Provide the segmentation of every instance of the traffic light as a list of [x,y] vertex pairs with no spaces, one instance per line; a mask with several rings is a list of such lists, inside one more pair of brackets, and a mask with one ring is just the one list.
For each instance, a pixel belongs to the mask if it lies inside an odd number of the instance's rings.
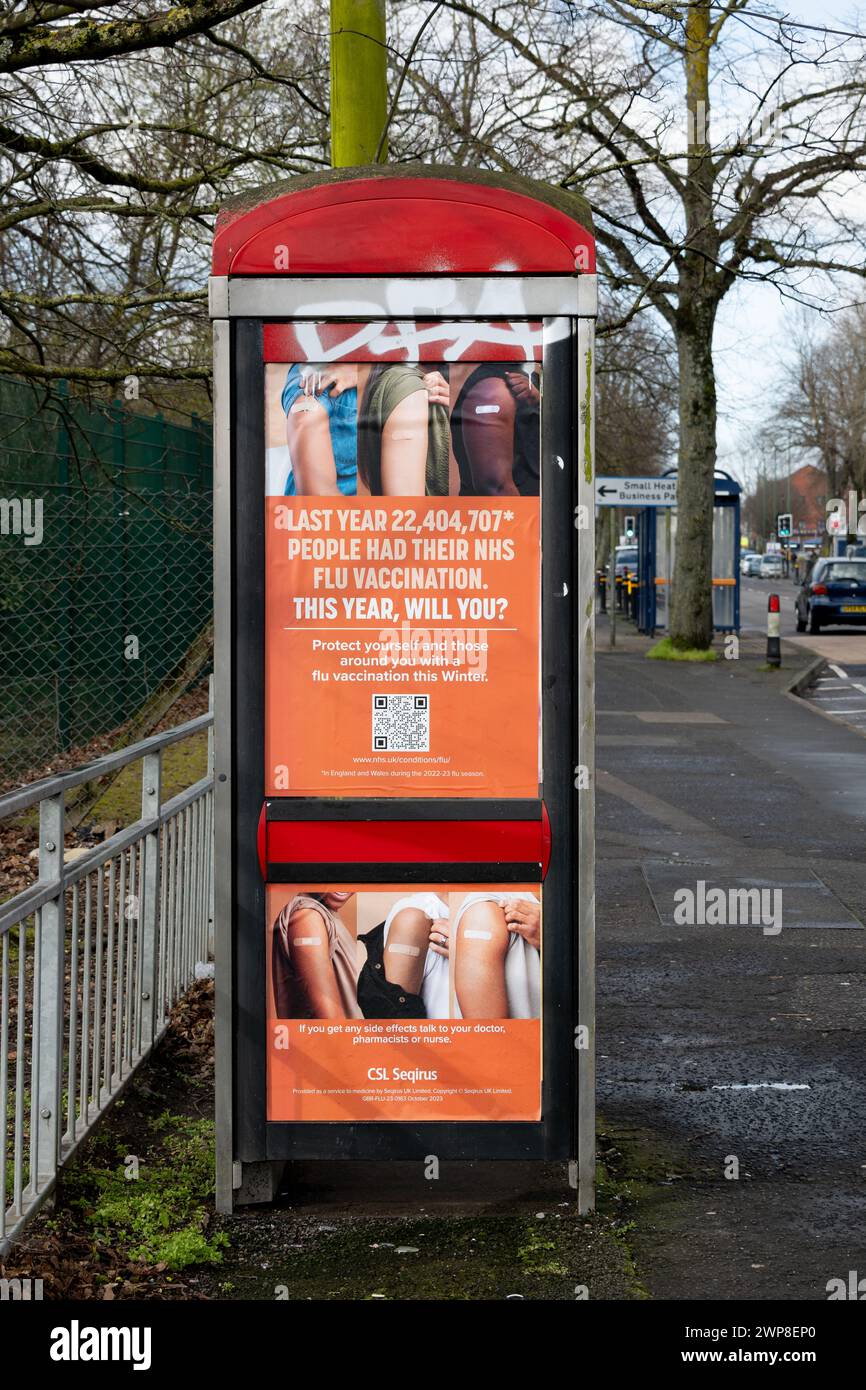
[[788,539],[792,536],[793,525],[792,527],[792,514],[789,513],[785,514],[778,514],[777,519],[777,536],[779,540]]
[[635,518],[633,515],[626,515],[624,521],[624,532],[627,539],[630,540],[634,539],[636,529]]

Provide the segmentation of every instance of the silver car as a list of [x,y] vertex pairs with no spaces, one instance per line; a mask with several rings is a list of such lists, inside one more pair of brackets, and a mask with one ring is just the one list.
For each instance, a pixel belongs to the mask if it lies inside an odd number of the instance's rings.
[[774,554],[764,554],[760,559],[759,577],[764,578],[779,578],[783,577],[783,564],[781,556]]

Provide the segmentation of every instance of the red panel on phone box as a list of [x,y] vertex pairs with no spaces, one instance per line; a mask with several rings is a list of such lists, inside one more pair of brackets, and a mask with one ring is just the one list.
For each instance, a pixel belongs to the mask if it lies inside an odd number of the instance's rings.
[[247,195],[219,212],[214,240],[212,265],[214,275],[262,276],[504,275],[595,273],[594,238],[573,213],[583,212],[580,201],[549,187],[503,176],[462,175],[459,170],[441,170],[441,177],[429,168],[406,174],[403,166],[381,166],[373,170],[338,171],[293,180],[264,201],[251,205]]
[[264,362],[289,363],[302,362],[331,363],[337,361],[367,362],[404,361],[412,362],[497,361],[543,361],[543,325],[540,320],[502,321],[476,321],[470,325],[424,320],[407,324],[394,321],[366,323],[335,321],[292,323],[265,323],[263,327],[263,358]]
[[549,853],[549,828],[545,818],[537,820],[451,821],[421,820],[403,821],[295,821],[266,823],[267,863],[438,863],[537,862],[546,866]]

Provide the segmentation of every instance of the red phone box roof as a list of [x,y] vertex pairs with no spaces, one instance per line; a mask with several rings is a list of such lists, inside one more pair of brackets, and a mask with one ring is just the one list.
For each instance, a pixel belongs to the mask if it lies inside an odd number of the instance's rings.
[[589,206],[578,196],[536,181],[486,172],[415,165],[384,165],[305,176],[242,196],[220,210],[214,235],[212,267],[214,275],[269,276],[506,275],[595,273],[595,255]]

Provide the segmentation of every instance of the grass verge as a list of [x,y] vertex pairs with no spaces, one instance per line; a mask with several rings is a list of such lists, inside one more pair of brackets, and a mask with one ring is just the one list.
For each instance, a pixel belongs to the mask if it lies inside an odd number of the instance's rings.
[[221,1265],[228,1243],[227,1234],[213,1228],[214,1155],[212,1109],[213,982],[201,980],[175,1007],[167,1034],[60,1176],[52,1211],[48,1206],[27,1225],[19,1241],[0,1263],[0,1278],[42,1278],[45,1299],[94,1300],[196,1300],[204,1297],[200,1276],[210,1265]]
[[74,1165],[64,1185],[64,1200],[80,1211],[83,1225],[97,1243],[126,1251],[130,1261],[175,1272],[197,1264],[220,1263],[229,1238],[221,1232],[208,1239],[207,1230],[214,1184],[213,1122],[165,1112],[150,1120],[147,1146],[142,1156],[127,1153],[125,1144],[115,1148],[111,1161]]
[[694,648],[684,648],[677,646],[672,638],[666,636],[645,653],[648,659],[673,661],[698,662],[715,662],[718,658],[718,653],[711,648],[702,649]]

